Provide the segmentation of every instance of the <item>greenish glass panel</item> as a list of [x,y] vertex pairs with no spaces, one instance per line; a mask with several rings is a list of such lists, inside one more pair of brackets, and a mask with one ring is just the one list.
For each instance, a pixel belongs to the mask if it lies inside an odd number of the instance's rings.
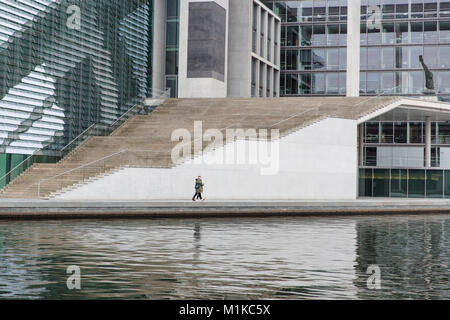
[[450,198],[450,170],[445,170],[444,173],[444,197],[446,198]]
[[409,170],[408,189],[408,196],[411,198],[424,198],[425,196],[425,170]]
[[405,169],[392,169],[391,172],[391,197],[407,197],[408,180],[407,179],[407,170]]
[[359,197],[372,197],[372,169],[360,169],[359,172]]
[[389,190],[390,174],[390,170],[388,169],[374,169],[373,176],[373,197],[389,197]]
[[427,198],[443,198],[443,171],[441,170],[427,170],[426,190],[426,194]]
[[19,166],[28,156],[24,155],[20,155],[14,154],[12,155],[11,156],[11,169],[15,169],[11,172],[11,180],[13,180],[23,173],[24,169],[25,171],[26,164]]
[[7,181],[7,177],[4,177],[5,175],[9,170],[8,155],[6,154],[0,154],[0,188],[2,188],[6,186],[8,179]]

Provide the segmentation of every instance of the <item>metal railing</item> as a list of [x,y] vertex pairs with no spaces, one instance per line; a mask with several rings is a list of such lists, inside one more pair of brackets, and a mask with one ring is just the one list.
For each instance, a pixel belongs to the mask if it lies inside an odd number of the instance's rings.
[[[135,115],[142,113],[150,113],[154,108],[162,103],[170,97],[170,89],[165,90],[150,90],[150,96],[138,103],[132,106],[111,124],[103,123],[95,123],[90,126],[75,138],[65,145],[61,150],[57,152],[61,158],[65,157],[89,137],[96,136],[108,136],[126,122],[130,118]],[[39,150],[32,154],[23,161],[1,177],[0,180],[0,185],[4,183],[5,187],[31,167],[34,163],[27,165],[33,157],[42,155],[46,151],[48,147]],[[154,98],[154,101],[148,101]],[[147,107],[150,110],[146,110]]]
[[[399,168],[425,168],[425,156],[421,157],[395,156],[365,156],[363,160],[363,167],[378,168],[378,167]],[[438,168],[440,165],[441,157],[433,155],[430,158],[432,168]]]

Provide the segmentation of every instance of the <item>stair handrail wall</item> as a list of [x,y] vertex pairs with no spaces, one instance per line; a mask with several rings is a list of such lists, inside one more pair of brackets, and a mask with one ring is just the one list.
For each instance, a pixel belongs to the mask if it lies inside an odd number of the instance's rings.
[[[106,169],[107,161],[115,158],[120,157],[125,154],[128,156],[133,153],[140,153],[144,152],[148,154],[170,155],[172,151],[164,151],[144,150],[128,149],[124,149],[86,164],[80,166],[66,171],[57,175],[47,178],[39,180],[37,184],[37,198],[40,199],[41,197],[41,185],[46,182],[51,181],[77,171],[83,170],[95,165],[102,164],[99,166],[95,166],[95,168],[100,168]],[[119,165],[115,166],[115,168],[119,167],[123,167],[129,165],[122,158]],[[90,179],[90,176],[85,176],[83,171],[83,177],[82,182],[85,178]],[[147,160],[147,166],[149,166],[148,159]],[[31,188],[31,185],[27,190]]]
[[[145,102],[146,100],[151,98],[161,100],[161,102],[154,105],[156,106],[162,103],[170,97],[170,89],[164,90],[159,90],[151,89],[149,97],[148,97],[133,105],[114,122],[106,128],[103,128],[100,132],[95,130],[98,126],[105,126],[105,124],[99,123],[94,123],[63,147],[59,152],[61,157],[63,158],[89,137],[100,135],[102,136],[111,134],[116,129],[127,120],[133,115],[138,113],[131,113],[137,109],[142,110],[146,107]],[[45,148],[36,151],[1,177],[0,178],[0,183],[5,180],[5,186],[0,189],[1,190],[21,175],[26,169],[22,171],[13,179],[10,178],[16,170],[23,168],[23,166],[35,156],[39,155]],[[94,134],[89,134],[90,131],[94,131]]]

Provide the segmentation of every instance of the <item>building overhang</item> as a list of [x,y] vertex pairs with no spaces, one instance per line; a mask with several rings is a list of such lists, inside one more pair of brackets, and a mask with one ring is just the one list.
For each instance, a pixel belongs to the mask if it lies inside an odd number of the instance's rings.
[[437,101],[429,101],[411,98],[401,98],[394,102],[358,119],[356,123],[361,124],[370,121],[391,121],[395,122],[408,121],[425,121],[427,117],[431,117],[431,121],[450,121],[450,103]]

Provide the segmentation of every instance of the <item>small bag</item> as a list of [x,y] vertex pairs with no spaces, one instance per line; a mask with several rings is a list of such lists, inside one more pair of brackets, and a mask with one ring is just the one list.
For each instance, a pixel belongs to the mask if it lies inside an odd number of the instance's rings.
[[201,184],[200,183],[196,183],[195,185],[195,189],[199,189],[201,186]]

